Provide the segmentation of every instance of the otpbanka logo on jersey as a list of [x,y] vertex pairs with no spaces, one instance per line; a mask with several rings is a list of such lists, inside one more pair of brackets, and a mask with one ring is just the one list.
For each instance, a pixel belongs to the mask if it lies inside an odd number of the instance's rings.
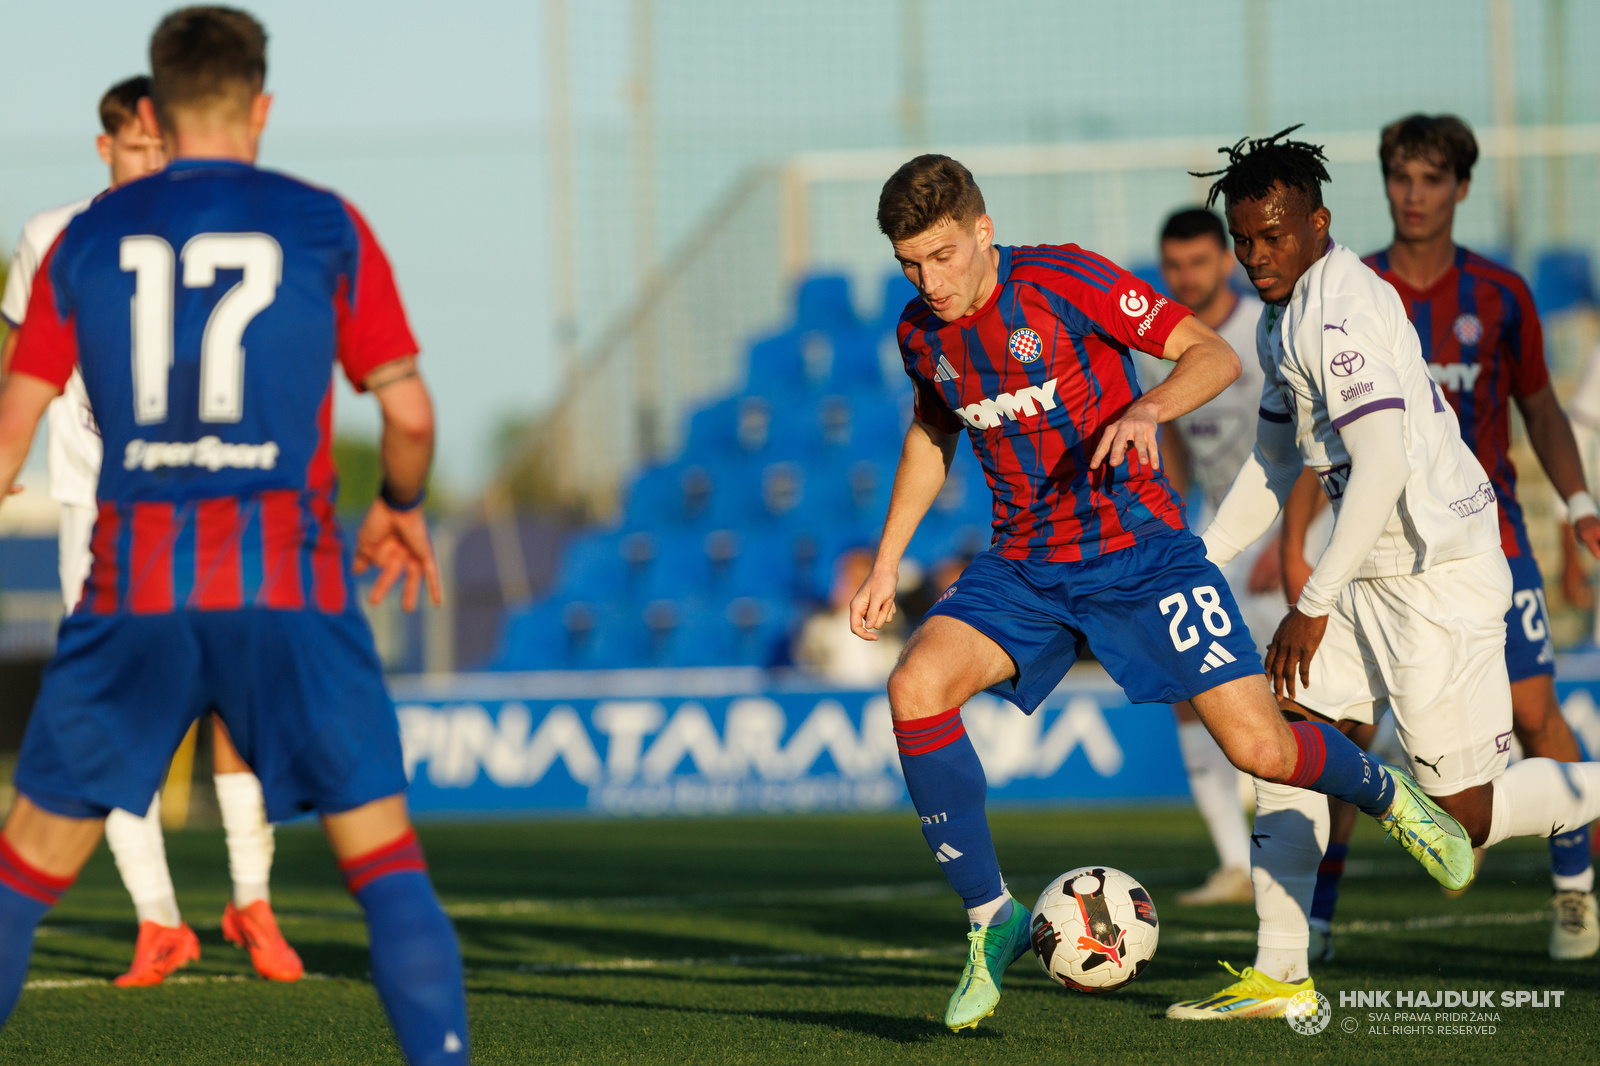
[[1169,302],[1166,297],[1157,295],[1153,304],[1146,296],[1134,289],[1130,289],[1120,295],[1118,301],[1120,310],[1130,318],[1140,319],[1136,329],[1137,335],[1143,337],[1149,329],[1162,308]]

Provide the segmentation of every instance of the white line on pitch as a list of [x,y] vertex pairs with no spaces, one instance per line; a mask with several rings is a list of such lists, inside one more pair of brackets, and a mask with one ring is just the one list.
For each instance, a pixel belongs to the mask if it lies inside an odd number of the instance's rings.
[[[39,979],[27,982],[24,986],[24,990],[53,990],[105,986],[112,986],[112,981],[104,978],[69,978],[65,979]],[[214,975],[174,974],[163,980],[162,985],[196,985],[239,982],[258,980],[255,976],[242,974]],[[305,973],[300,980],[330,980],[329,975],[318,973]]]

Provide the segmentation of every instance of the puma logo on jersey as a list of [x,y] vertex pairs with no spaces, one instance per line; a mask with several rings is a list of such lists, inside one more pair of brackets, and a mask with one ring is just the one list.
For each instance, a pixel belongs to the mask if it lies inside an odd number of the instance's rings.
[[1438,765],[1442,760],[1442,756],[1430,762],[1417,755],[1413,755],[1413,761],[1418,764],[1426,767],[1434,772],[1436,776],[1441,776]]
[[1454,363],[1452,364],[1429,364],[1428,369],[1431,377],[1443,387],[1457,393],[1473,391],[1482,368],[1481,364]]
[[1323,331],[1331,331],[1336,330],[1348,336],[1347,330],[1345,328],[1344,323],[1348,321],[1346,317],[1339,325],[1335,325],[1326,323],[1323,324]]
[[1003,393],[993,399],[984,399],[956,410],[957,414],[973,429],[990,429],[1000,427],[1003,417],[1015,422],[1022,416],[1035,417],[1041,409],[1047,411],[1057,407],[1055,395],[1056,379],[1051,379],[1037,386],[1028,386],[1011,393]]

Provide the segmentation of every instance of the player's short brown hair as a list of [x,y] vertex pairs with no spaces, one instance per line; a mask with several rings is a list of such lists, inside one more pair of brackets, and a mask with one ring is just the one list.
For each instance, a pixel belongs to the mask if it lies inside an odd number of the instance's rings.
[[950,156],[925,154],[911,160],[898,169],[885,184],[880,194],[877,217],[880,230],[893,242],[907,240],[946,220],[969,225],[986,212],[983,195],[968,169]]
[[252,97],[263,89],[266,73],[266,31],[254,17],[241,10],[218,6],[193,6],[173,11],[162,19],[151,38],[152,100],[161,124],[170,125],[173,109],[202,107],[225,102],[247,108]]
[[1459,117],[1449,114],[1431,116],[1419,113],[1404,117],[1384,127],[1380,136],[1379,157],[1383,172],[1387,176],[1392,166],[1407,158],[1420,159],[1453,172],[1458,181],[1468,181],[1479,154],[1479,148],[1471,128]]
[[137,120],[137,106],[140,99],[151,96],[151,78],[146,75],[136,75],[120,82],[109,88],[99,101],[98,112],[103,129],[107,135],[114,136],[121,132],[129,123]]

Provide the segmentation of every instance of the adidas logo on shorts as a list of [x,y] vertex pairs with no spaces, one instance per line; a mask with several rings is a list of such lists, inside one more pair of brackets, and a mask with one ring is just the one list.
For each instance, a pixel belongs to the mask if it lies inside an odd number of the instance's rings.
[[1213,641],[1204,659],[1204,664],[1199,672],[1203,674],[1213,669],[1236,661],[1236,657],[1232,654],[1218,642]]

